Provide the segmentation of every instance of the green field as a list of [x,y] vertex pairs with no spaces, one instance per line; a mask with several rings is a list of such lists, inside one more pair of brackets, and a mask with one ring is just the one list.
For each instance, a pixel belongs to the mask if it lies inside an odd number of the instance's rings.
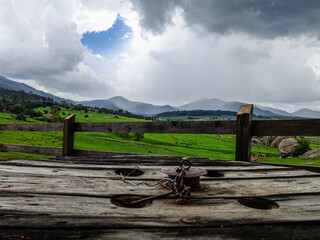
[[[181,134],[144,134],[144,138],[140,141],[134,141],[133,139],[125,140],[117,134],[109,133],[75,133],[75,148],[82,149],[138,153],[183,156],[204,157],[218,159],[234,160],[235,151],[235,139],[233,135],[211,135],[207,134],[203,135]],[[29,145],[41,146],[62,147],[62,133],[32,132],[0,132],[0,142],[5,143]],[[306,164],[320,166],[320,159],[312,159],[304,160],[299,158],[287,159],[279,159],[277,149],[263,146],[252,146],[252,154],[256,155],[267,154],[267,157],[259,157],[255,161],[264,162],[271,162],[293,164]],[[63,108],[60,113],[63,118],[74,112],[76,115],[76,122],[113,122],[146,121],[144,120],[136,119],[95,112],[73,111],[69,111]],[[49,157],[37,155],[16,153],[0,152],[0,159],[4,160],[8,160],[20,158],[27,159],[42,158]],[[45,123],[28,118],[26,122],[17,121],[14,119],[15,115],[7,113],[0,113],[0,123]],[[316,137],[308,138],[311,142],[312,149],[320,148],[320,138]],[[46,109],[38,109],[43,111]]]

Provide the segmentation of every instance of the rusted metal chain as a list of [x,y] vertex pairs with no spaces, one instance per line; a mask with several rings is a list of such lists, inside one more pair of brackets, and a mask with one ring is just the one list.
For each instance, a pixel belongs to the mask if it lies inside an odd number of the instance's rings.
[[143,184],[149,187],[154,187],[165,181],[169,181],[172,183],[171,186],[171,191],[167,193],[148,197],[137,200],[130,203],[131,206],[138,204],[148,201],[161,198],[168,196],[172,194],[176,195],[176,196],[180,199],[176,200],[180,202],[185,200],[191,196],[190,187],[187,187],[184,183],[184,177],[185,171],[189,169],[191,167],[191,163],[187,160],[183,160],[180,164],[176,171],[180,173],[173,179],[169,178],[162,178],[161,180],[154,184],[147,183],[146,181],[142,181],[138,183],[135,183],[131,181],[126,180],[125,177],[129,176],[139,169],[139,167],[135,166],[132,172],[125,176],[121,173],[120,172],[121,180],[126,183],[134,186],[138,186]]

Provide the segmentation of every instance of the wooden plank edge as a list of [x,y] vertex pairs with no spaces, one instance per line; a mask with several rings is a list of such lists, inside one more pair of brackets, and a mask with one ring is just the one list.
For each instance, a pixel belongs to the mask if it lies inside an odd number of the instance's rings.
[[63,124],[61,123],[45,123],[43,124],[0,124],[0,131],[29,131],[48,132],[62,132],[63,130]]
[[296,169],[302,169],[307,170],[313,172],[320,173],[320,167],[314,166],[297,165],[282,164],[278,163],[259,163],[262,165],[280,166],[285,167],[290,167]]
[[178,122],[114,122],[92,123],[74,123],[74,130],[77,132],[106,132],[129,133],[165,133],[198,134],[235,134],[236,125],[236,121],[212,121]]
[[37,154],[55,156],[61,156],[62,152],[62,149],[60,148],[52,147],[38,146],[24,145],[10,144],[0,143],[0,151],[5,152],[17,152],[24,153]]

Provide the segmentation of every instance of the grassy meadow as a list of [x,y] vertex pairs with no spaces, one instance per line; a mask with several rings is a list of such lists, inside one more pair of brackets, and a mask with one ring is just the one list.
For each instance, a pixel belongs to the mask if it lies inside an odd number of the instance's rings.
[[[144,138],[140,141],[136,141],[132,138],[125,140],[119,134],[109,133],[75,133],[75,148],[80,149],[126,152],[163,155],[202,157],[220,159],[233,160],[235,153],[235,139],[234,135],[223,135],[205,134],[201,135],[187,134],[144,134]],[[58,147],[62,147],[62,133],[40,132],[0,132],[0,143],[6,143],[28,145]],[[304,160],[299,158],[287,159],[279,159],[277,149],[263,146],[252,146],[252,154],[260,156],[254,160],[261,162],[268,162],[292,164],[304,164],[320,166],[320,159],[312,159]],[[66,109],[61,109],[60,113],[63,118],[71,114],[76,113],[76,122],[128,122],[147,121],[145,120],[137,119],[91,111],[87,113],[83,111],[69,111]],[[19,153],[0,152],[0,160],[23,159],[48,158],[49,156]],[[39,121],[29,118],[24,122],[15,120],[15,114],[7,113],[0,113],[0,123],[44,123],[43,121]],[[320,138],[316,137],[307,138],[311,141],[311,148],[315,149],[320,147]],[[51,110],[48,108],[39,108],[40,111]],[[267,157],[261,156],[261,154],[267,155]]]

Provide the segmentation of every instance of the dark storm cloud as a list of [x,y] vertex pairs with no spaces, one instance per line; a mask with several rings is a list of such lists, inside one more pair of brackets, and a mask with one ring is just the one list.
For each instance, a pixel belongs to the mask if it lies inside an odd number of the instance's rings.
[[271,39],[283,36],[298,36],[302,34],[308,34],[320,36],[320,0],[196,0],[176,0],[172,1],[168,0],[155,1],[145,0],[133,0],[135,8],[142,16],[141,24],[146,29],[155,32],[161,32],[167,24],[170,24],[175,8],[181,8],[184,12],[186,23],[195,28],[199,25],[210,32],[221,34],[227,34],[233,32],[241,32],[263,38]]
[[173,12],[174,14],[175,9],[179,4],[179,0],[169,0],[171,1],[166,0],[148,1],[149,0],[143,1],[145,0],[132,0],[133,3],[135,8],[139,13],[143,14],[141,21],[141,25],[145,28],[155,33],[159,33],[163,31],[166,25],[167,24],[171,23],[171,19]]

